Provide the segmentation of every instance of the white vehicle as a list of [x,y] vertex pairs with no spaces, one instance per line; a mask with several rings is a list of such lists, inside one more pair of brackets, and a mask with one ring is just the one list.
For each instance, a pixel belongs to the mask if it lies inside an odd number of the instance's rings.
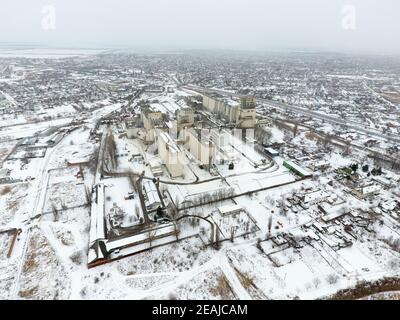
[[130,200],[135,199],[135,194],[133,192],[129,192],[124,198],[126,199],[124,200]]

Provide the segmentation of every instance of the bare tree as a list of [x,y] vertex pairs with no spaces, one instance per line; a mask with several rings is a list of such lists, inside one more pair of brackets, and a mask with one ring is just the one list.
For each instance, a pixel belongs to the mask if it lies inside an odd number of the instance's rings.
[[140,216],[140,210],[138,204],[136,203],[134,207],[134,211],[135,215],[137,218],[138,220]]
[[293,128],[293,136],[296,137],[298,133],[298,125],[296,122]]
[[235,232],[235,229],[232,225],[230,232],[230,240],[233,244],[234,240]]
[[150,247],[152,247],[152,244],[155,239],[156,234],[156,230],[152,229],[153,230],[150,230],[147,232],[149,244],[150,244]]
[[92,198],[91,193],[89,188],[85,188],[85,191],[86,201],[88,205],[91,205],[92,201]]
[[177,223],[174,223],[174,229],[176,237],[177,242],[179,239],[178,234],[179,236],[180,230],[177,225]]
[[176,220],[178,216],[179,211],[178,210],[175,205],[171,202],[170,204],[169,202],[168,209],[169,214],[171,218],[171,219]]
[[271,235],[271,231],[273,218],[272,213],[269,217],[268,222],[268,237],[272,236]]
[[51,202],[51,205],[54,218],[54,221],[57,222],[59,218],[59,213],[57,208],[55,204],[53,203],[55,202]]
[[116,152],[116,145],[113,133],[109,130],[108,129],[104,143],[105,143],[104,150],[104,157],[103,161],[105,161],[105,164],[107,171],[111,171],[111,169],[115,169],[117,167]]
[[99,150],[97,147],[94,152],[91,156],[89,162],[89,169],[91,173],[95,173],[97,169],[98,159],[99,154]]
[[193,217],[189,219],[189,222],[192,227],[195,228],[197,224],[196,219],[197,218],[193,218]]
[[138,179],[133,172],[129,172],[128,177],[130,184],[134,191],[136,192],[138,191],[137,188],[137,184],[136,184]]
[[217,226],[215,229],[215,247],[218,251],[221,247],[220,234],[220,232]]
[[280,213],[281,215],[285,215],[285,197],[282,193],[280,200],[279,199],[280,207]]
[[62,201],[61,203],[61,207],[64,211],[65,209],[66,211],[67,207],[64,201]]
[[261,238],[258,238],[256,244],[257,249],[258,249],[263,253],[264,253],[264,249],[262,247],[262,242]]
[[326,147],[331,144],[332,138],[331,134],[327,134],[324,136],[323,143],[324,147]]
[[179,210],[180,205],[180,201],[178,196],[175,197],[175,202],[174,203],[177,210]]

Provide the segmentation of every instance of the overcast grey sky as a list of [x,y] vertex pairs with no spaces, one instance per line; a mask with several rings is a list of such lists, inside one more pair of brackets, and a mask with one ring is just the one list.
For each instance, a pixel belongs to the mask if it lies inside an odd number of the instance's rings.
[[[88,47],[97,46],[123,46],[145,49],[232,49],[257,50],[319,50],[355,52],[400,54],[400,41],[398,41],[400,28],[400,0],[394,0],[1,0],[0,42],[30,42],[56,45]],[[345,5],[353,5],[355,9],[355,24],[353,23],[351,10],[342,11]],[[55,7],[55,21],[48,15],[53,13],[48,8],[41,12],[47,4]],[[43,30],[43,22],[46,27],[51,29]],[[348,29],[343,28],[344,21]]]

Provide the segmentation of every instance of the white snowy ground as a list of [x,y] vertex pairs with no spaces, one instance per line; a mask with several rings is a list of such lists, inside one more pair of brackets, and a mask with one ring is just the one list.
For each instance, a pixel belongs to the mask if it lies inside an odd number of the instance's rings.
[[[88,156],[92,150],[87,145],[87,132],[76,131],[61,142],[60,146],[48,152],[45,158],[38,160],[34,167],[35,180],[8,186],[0,186],[0,206],[6,210],[0,210],[0,230],[16,227],[23,229],[11,258],[4,258],[10,238],[6,236],[0,236],[0,298],[45,299],[207,299],[292,299],[297,297],[303,299],[321,298],[354,285],[360,280],[374,280],[386,276],[400,276],[400,253],[394,250],[384,241],[389,237],[399,238],[399,232],[391,218],[385,216],[385,225],[376,223],[371,226],[376,230],[376,235],[365,233],[353,246],[335,251],[322,241],[298,248],[276,248],[269,239],[257,246],[257,237],[264,238],[268,230],[268,219],[272,214],[272,235],[287,231],[299,233],[299,225],[315,218],[316,213],[309,209],[296,214],[293,210],[284,215],[279,214],[277,204],[282,197],[290,197],[292,192],[321,186],[311,180],[292,183],[287,186],[259,192],[250,196],[241,196],[235,200],[245,208],[255,220],[260,230],[251,237],[238,237],[233,242],[225,241],[220,250],[206,247],[200,237],[193,237],[91,269],[86,269],[90,215],[89,208],[84,205],[59,211],[57,218],[50,214],[35,218],[36,214],[48,204],[47,192],[54,193],[53,185],[66,182],[72,199],[80,200],[74,192],[81,193],[77,178],[71,178],[71,169],[53,170],[48,173],[47,169],[61,169],[67,159]],[[186,186],[176,186],[174,195],[183,196],[219,187],[220,181],[213,181],[210,185]],[[90,186],[93,182],[93,175],[88,169],[85,173],[84,186]],[[239,187],[255,179],[253,175],[238,181]],[[215,207],[202,207],[202,214],[215,211]],[[263,182],[263,173],[254,185]],[[329,191],[344,196],[333,187]],[[17,174],[21,169],[16,165],[13,169]],[[122,181],[121,188],[129,188],[126,183]],[[283,177],[294,177],[282,171]],[[359,200],[352,200],[354,205],[358,205]]]
[[105,196],[106,199],[105,204],[105,211],[107,215],[111,212],[110,211],[115,205],[119,208],[124,212],[124,218],[123,222],[122,227],[128,227],[133,225],[138,222],[139,217],[144,217],[141,209],[140,200],[138,196],[133,199],[125,199],[125,196],[129,193],[135,192],[128,178],[113,178],[106,181]]
[[36,133],[44,130],[52,126],[66,125],[74,119],[72,118],[65,118],[54,120],[46,121],[38,123],[32,124],[24,124],[8,127],[4,127],[0,129],[0,138],[11,137],[15,139],[28,137],[32,136]]
[[[203,242],[198,238],[191,238],[175,244],[165,246],[92,269],[86,267],[87,238],[89,223],[89,208],[82,207],[63,211],[56,222],[51,215],[44,216],[38,224],[33,228],[27,250],[27,255],[19,282],[19,289],[16,296],[10,295],[7,279],[0,280],[1,296],[7,298],[15,297],[31,299],[149,299],[153,298],[170,299],[241,299],[245,298],[264,299],[291,299],[297,297],[304,299],[313,299],[332,294],[337,290],[356,284],[357,280],[364,279],[374,280],[384,275],[398,275],[398,269],[390,269],[394,259],[400,261],[399,254],[393,251],[383,242],[377,241],[374,246],[372,242],[357,243],[352,247],[333,252],[325,248],[307,246],[298,250],[289,248],[273,254],[269,258],[256,247],[256,240],[253,236],[249,239],[236,238],[234,243],[226,242],[221,250],[203,248]],[[263,216],[262,206],[254,211],[251,204],[272,195],[265,193],[261,193],[252,198],[245,198],[252,214],[263,228],[260,234],[266,232],[267,215]],[[9,263],[5,274],[16,273]],[[387,235],[394,232],[380,228],[380,233]],[[271,247],[268,242],[262,242],[265,252]],[[333,253],[337,264],[327,259]],[[285,221],[282,216],[283,228],[289,228]],[[279,263],[280,267],[274,265],[271,259]]]
[[16,145],[16,141],[5,141],[0,143],[0,162],[4,161],[8,155],[12,150],[15,145]]

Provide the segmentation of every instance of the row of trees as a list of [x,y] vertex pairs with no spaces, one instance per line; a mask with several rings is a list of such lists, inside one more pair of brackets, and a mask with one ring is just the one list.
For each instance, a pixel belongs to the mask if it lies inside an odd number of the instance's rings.
[[117,150],[115,140],[113,133],[109,130],[106,135],[106,137],[104,143],[103,164],[105,166],[105,170],[109,172],[116,169],[118,165],[117,163],[116,150]]
[[[381,167],[377,167],[373,168],[370,172],[370,168],[368,164],[364,164],[361,168],[362,172],[366,173],[371,174],[374,176],[383,174],[382,168]],[[352,173],[356,173],[359,169],[359,164],[357,163],[353,163],[347,168],[347,172]]]
[[234,190],[233,188],[229,188],[227,189],[221,189],[212,193],[203,193],[199,195],[194,197],[189,201],[183,203],[180,209],[184,209],[193,206],[201,206],[206,204],[215,202],[234,196]]

